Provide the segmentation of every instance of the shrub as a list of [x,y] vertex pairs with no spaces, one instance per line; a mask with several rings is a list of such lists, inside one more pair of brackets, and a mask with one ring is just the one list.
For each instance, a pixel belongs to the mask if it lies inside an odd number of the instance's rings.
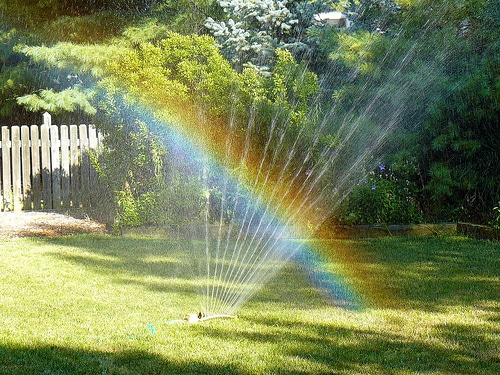
[[415,197],[416,193],[416,189],[409,180],[403,178],[382,164],[369,174],[367,178],[360,183],[351,193],[343,206],[340,220],[352,224],[396,223],[402,224],[423,222],[422,215],[418,207],[417,201]]
[[494,215],[493,213],[494,218],[493,219],[490,223],[494,228],[499,229],[500,229],[500,201],[499,201],[497,206],[493,208]]

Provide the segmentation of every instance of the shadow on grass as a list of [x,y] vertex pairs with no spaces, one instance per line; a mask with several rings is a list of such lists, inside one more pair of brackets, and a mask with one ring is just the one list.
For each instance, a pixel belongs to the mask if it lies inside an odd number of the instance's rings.
[[[43,239],[44,242],[57,246],[64,246],[81,249],[81,252],[70,251],[53,252],[49,254],[59,259],[73,263],[100,274],[110,276],[115,283],[136,284],[149,290],[158,292],[199,293],[199,289],[194,285],[195,280],[200,277],[204,265],[199,256],[202,250],[199,244],[194,242],[173,240],[129,238],[90,235],[92,236],[73,236],[57,238]],[[167,280],[177,280],[171,283]]]
[[[275,345],[285,357],[284,362],[291,363],[297,359],[318,363],[330,370],[326,373],[334,374],[355,373],[381,373],[385,374],[414,373],[473,374],[495,375],[500,373],[500,356],[497,350],[498,340],[487,339],[476,332],[475,336],[471,327],[463,326],[461,335],[474,334],[471,337],[456,337],[456,327],[446,328],[441,334],[449,336],[451,340],[460,340],[445,346],[428,341],[413,340],[405,336],[383,330],[351,328],[346,328],[325,323],[321,324],[310,324],[302,322],[292,322],[279,319],[263,318],[252,320],[252,324],[259,324],[273,328],[262,331],[256,331],[227,329],[221,325],[207,327],[204,334],[218,340],[247,340],[269,346]],[[294,372],[278,372],[286,374]],[[467,342],[472,343],[468,347]]]
[[[156,292],[173,292],[185,295],[195,295],[199,296],[202,292],[196,282],[203,285],[207,276],[205,243],[198,241],[128,237],[91,236],[74,236],[55,238],[46,238],[40,240],[51,245],[82,249],[82,251],[71,251],[51,252],[50,256],[78,265],[97,273],[111,277],[114,283],[134,284]],[[293,295],[293,303],[297,306],[303,307],[322,306],[327,302],[337,306],[337,301],[331,300],[316,289],[297,268],[291,264],[285,264],[271,282],[284,283],[280,289],[281,296],[272,295],[266,292],[266,285],[260,285],[265,288],[259,291],[259,301],[264,303],[278,300],[285,297],[289,306],[292,301],[289,297]]]
[[95,374],[239,374],[238,369],[230,366],[218,365],[211,365],[199,362],[171,362],[160,356],[140,351],[125,351],[112,353],[97,351],[90,351],[53,346],[19,347],[10,347],[0,346],[0,374],[19,375],[58,374],[62,375]]
[[[353,241],[323,241],[327,246],[322,247],[327,259],[330,251],[333,255],[332,263],[339,261],[349,267],[361,297],[376,295],[368,304],[402,310],[412,309],[428,311],[440,311],[451,306],[472,306],[486,310],[495,309],[500,298],[500,252],[497,245],[483,241],[477,241],[456,237],[398,237]],[[192,280],[206,278],[205,247],[204,242],[162,239],[99,236],[71,236],[42,240],[56,245],[82,248],[83,253],[71,252],[52,253],[55,257],[84,266],[106,275],[113,274],[116,282],[135,283],[149,289],[160,292],[200,293],[199,289],[189,284]],[[285,295],[296,295],[294,278],[299,274],[295,268],[291,277],[285,277],[280,290]],[[185,282],[171,284],[157,280],[170,280],[176,278]],[[303,288],[315,289],[308,280]],[[265,291],[260,293],[260,299],[266,298]],[[290,272],[287,266],[282,272]],[[325,299],[317,303],[325,303]],[[274,280],[279,280],[280,274]]]
[[348,260],[362,289],[376,295],[374,305],[398,309],[416,309],[428,311],[440,311],[451,306],[469,306],[488,310],[500,300],[500,253],[498,245],[490,242],[473,240],[457,237],[406,237],[396,238],[392,237],[359,241],[355,243],[355,248],[345,248],[340,250],[340,257]]

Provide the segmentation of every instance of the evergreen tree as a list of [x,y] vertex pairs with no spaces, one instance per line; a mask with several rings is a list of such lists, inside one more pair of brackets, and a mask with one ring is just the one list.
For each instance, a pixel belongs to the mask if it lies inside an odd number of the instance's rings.
[[226,16],[224,20],[215,20],[211,17],[207,18],[205,25],[217,40],[222,51],[235,68],[240,71],[246,66],[253,66],[265,74],[269,71],[277,49],[288,49],[298,58],[309,58],[315,46],[308,38],[308,29],[316,24],[313,14],[330,9],[331,1],[290,1],[256,0],[252,1],[236,0],[225,1],[219,0],[218,3],[222,8]]

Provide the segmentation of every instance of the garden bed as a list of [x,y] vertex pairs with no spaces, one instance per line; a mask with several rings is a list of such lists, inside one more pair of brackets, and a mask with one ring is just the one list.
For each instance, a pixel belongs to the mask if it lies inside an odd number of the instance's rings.
[[[441,223],[439,224],[423,224],[401,225],[385,225],[379,224],[350,226],[352,225],[333,225],[321,228],[314,236],[323,239],[349,239],[372,238],[391,236],[426,236],[431,235],[456,234],[456,223]],[[170,228],[166,226],[149,226],[129,228],[125,228],[121,230],[121,234],[127,236],[135,236],[158,237],[181,238],[189,237],[204,238],[208,228],[208,234],[210,238],[216,238],[219,234],[219,225],[210,225],[208,226],[193,226],[183,230]],[[222,236],[226,235],[225,227],[222,229]]]
[[[71,234],[86,233],[106,233],[106,226],[92,219],[84,212],[76,211],[63,213],[54,211],[48,212],[19,211],[21,212],[0,212],[0,238],[8,238],[34,236],[48,237]],[[456,233],[473,238],[500,241],[500,230],[487,226],[461,222],[457,223],[421,224],[401,225],[386,225],[380,224],[351,226],[347,225],[333,225],[322,228],[315,234],[319,237],[325,239],[347,239],[370,238],[389,236],[418,236],[452,234]],[[132,228],[124,230],[122,234],[135,235],[151,235],[156,236],[169,234],[168,235],[176,238],[175,234],[185,234],[162,227],[148,227],[146,228]],[[218,228],[211,228],[211,232],[218,232]]]
[[489,240],[500,241],[500,230],[489,226],[468,223],[459,222],[457,225],[457,233],[469,237],[477,239],[484,239]]
[[330,238],[335,239],[378,238],[376,237],[393,236],[423,236],[432,235],[455,234],[457,230],[457,225],[454,223],[440,223],[436,224],[421,224],[399,225],[386,225],[382,224],[362,225],[333,225],[322,228],[316,233],[320,238],[326,239]]
[[106,225],[93,220],[86,212],[75,210],[70,211],[62,213],[63,212],[50,211],[40,212],[30,211],[0,212],[0,239],[5,238],[34,237],[51,237],[65,235],[87,233],[102,233],[106,232]]

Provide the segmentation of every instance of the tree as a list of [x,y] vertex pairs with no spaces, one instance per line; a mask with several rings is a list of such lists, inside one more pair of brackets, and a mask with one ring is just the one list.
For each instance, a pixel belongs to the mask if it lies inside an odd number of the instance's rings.
[[[96,126],[107,135],[110,149],[99,162],[101,174],[117,194],[117,201],[122,217],[119,222],[135,223],[145,217],[143,207],[152,208],[154,196],[164,196],[161,192],[180,183],[186,188],[175,190],[180,193],[196,185],[200,175],[200,164],[187,176],[177,173],[169,155],[175,147],[161,148],[162,140],[173,136],[164,125],[165,121],[174,126],[180,121],[194,143],[210,150],[222,165],[233,168],[232,161],[225,159],[226,142],[234,143],[234,152],[243,149],[247,132],[251,131],[255,137],[252,141],[252,150],[257,154],[267,141],[269,121],[273,121],[283,128],[296,126],[306,121],[310,100],[318,91],[317,77],[302,64],[297,64],[289,52],[278,51],[274,70],[268,78],[258,75],[251,68],[241,74],[237,73],[222,56],[211,37],[192,35],[185,36],[166,30],[161,26],[149,24],[147,28],[128,28],[119,40],[104,44],[84,45],[64,42],[49,46],[27,46],[20,49],[30,60],[33,65],[60,72],[71,72],[79,77],[80,83],[77,87],[69,86],[58,91],[45,90],[20,97],[17,102],[33,110],[61,104],[61,97],[67,110],[72,103],[95,113]],[[251,112],[256,114],[258,125],[248,130]],[[143,108],[149,113],[146,117],[134,108]],[[164,204],[165,200],[155,202]]]
[[318,12],[329,9],[331,1],[274,1],[266,0],[250,1],[238,0],[222,1],[217,1],[226,15],[225,19],[218,20],[208,17],[205,24],[212,34],[218,41],[220,47],[224,54],[236,69],[240,72],[246,66],[254,66],[264,74],[270,70],[276,49],[287,49],[300,59],[308,59],[315,47],[313,41],[308,39],[307,30],[315,24],[313,16]]
[[[492,208],[498,201],[498,162],[498,147],[494,145],[498,135],[498,104],[497,83],[498,57],[498,1],[467,1],[458,6],[454,3],[429,1],[395,2],[363,1],[351,8],[356,25],[348,31],[327,29],[318,33],[320,44],[329,55],[330,62],[320,75],[324,92],[329,93],[336,109],[335,123],[363,123],[362,132],[374,127],[380,129],[373,134],[381,134],[388,129],[392,129],[385,143],[384,154],[374,154],[374,159],[391,165],[393,171],[399,174],[396,165],[406,165],[409,160],[414,166],[407,178],[419,188],[416,197],[428,220],[470,220],[487,223]],[[330,131],[337,132],[334,126]],[[360,145],[364,138],[360,136]]]
[[421,146],[419,163],[429,173],[423,176],[423,200],[429,202],[427,210],[432,218],[440,217],[456,220],[466,220],[485,223],[489,221],[493,213],[492,209],[496,204],[500,195],[498,160],[500,156],[497,140],[500,134],[500,125],[498,120],[499,104],[499,38],[498,1],[469,1],[458,7],[444,6],[439,22],[441,39],[432,40],[432,46],[445,49],[447,56],[443,71],[446,80],[442,88],[444,99],[434,104],[420,134]]

